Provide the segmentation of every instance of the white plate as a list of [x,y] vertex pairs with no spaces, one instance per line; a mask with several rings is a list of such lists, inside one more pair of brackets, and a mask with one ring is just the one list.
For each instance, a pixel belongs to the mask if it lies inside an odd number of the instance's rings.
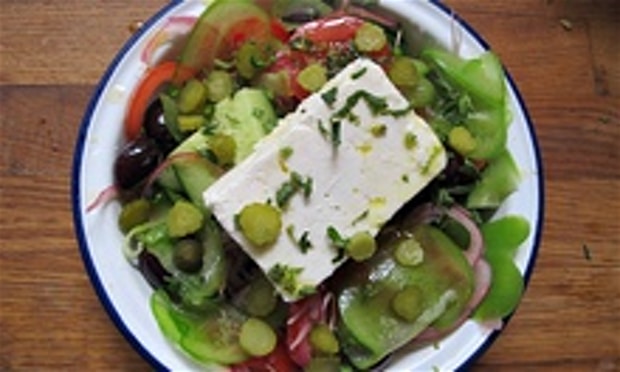
[[[85,266],[98,295],[113,321],[137,351],[157,369],[188,370],[199,368],[174,348],[163,336],[149,308],[149,296],[153,292],[139,272],[128,264],[121,250],[122,234],[117,230],[118,203],[110,203],[87,214],[86,209],[100,192],[113,183],[112,164],[123,142],[122,131],[123,117],[132,87],[136,84],[146,67],[139,57],[147,42],[170,17],[200,14],[204,7],[204,1],[173,1],[153,17],[126,44],[112,62],[98,86],[84,116],[75,148],[72,185],[72,198],[75,228]],[[540,158],[533,127],[515,84],[507,73],[506,77],[513,117],[509,132],[508,146],[524,176],[519,188],[499,210],[499,214],[517,214],[529,219],[532,228],[530,236],[520,248],[515,259],[527,282],[533,267],[542,228],[543,212],[543,180]],[[435,42],[466,57],[478,55],[489,47],[475,31],[443,5],[432,1],[408,0],[383,0],[382,5],[408,19],[417,43]],[[469,321],[437,345],[412,352],[400,352],[388,367],[394,370],[454,370],[466,367],[490,345],[499,332],[484,327],[473,321]]]

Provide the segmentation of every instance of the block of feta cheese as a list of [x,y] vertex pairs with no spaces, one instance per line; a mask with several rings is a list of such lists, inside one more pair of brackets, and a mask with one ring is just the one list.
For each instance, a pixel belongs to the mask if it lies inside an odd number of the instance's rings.
[[[446,153],[439,140],[429,126],[409,107],[408,102],[390,81],[380,66],[367,59],[358,59],[347,66],[321,89],[304,100],[294,112],[281,119],[274,131],[257,143],[251,155],[223,176],[204,192],[204,201],[223,227],[268,276],[286,301],[294,301],[312,292],[343,262],[341,249],[337,249],[327,230],[337,231],[344,240],[358,232],[367,232],[375,236],[383,225],[446,166]],[[243,207],[252,203],[270,203],[279,209],[282,223],[280,234],[271,246],[258,248],[245,238],[238,224],[237,217]],[[289,195],[285,205],[278,206],[278,193],[294,182],[303,186]]]

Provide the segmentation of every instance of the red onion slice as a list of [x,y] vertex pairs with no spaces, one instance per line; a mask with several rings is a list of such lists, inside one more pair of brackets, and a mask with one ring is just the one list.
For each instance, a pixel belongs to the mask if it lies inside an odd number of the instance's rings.
[[405,218],[401,228],[407,230],[412,229],[416,226],[422,224],[426,224],[437,221],[446,215],[462,225],[468,232],[470,239],[469,245],[464,253],[469,263],[473,266],[481,257],[484,249],[484,245],[482,235],[477,225],[472,219],[470,213],[466,209],[459,205],[455,205],[448,209],[444,209],[429,203],[427,203],[420,206],[413,211]]
[[141,61],[150,66],[154,66],[161,62],[175,55],[179,55],[179,50],[185,43],[183,42],[188,36],[197,20],[197,17],[191,16],[175,16],[169,18],[165,24],[149,39],[141,54]]
[[118,188],[114,185],[110,185],[100,192],[94,201],[89,204],[86,209],[86,213],[89,213],[95,209],[108,203],[118,197]]
[[325,323],[330,325],[335,322],[334,297],[330,292],[320,292],[293,303],[289,309],[289,317],[287,320],[287,345],[290,357],[299,366],[306,366],[310,361],[312,357],[312,348],[309,341],[309,335],[315,325],[321,323]]
[[455,205],[446,211],[447,215],[462,225],[467,231],[470,237],[469,245],[467,249],[464,253],[467,259],[473,267],[482,255],[484,247],[483,239],[480,230],[476,224],[471,218],[470,213],[464,208],[458,205]]

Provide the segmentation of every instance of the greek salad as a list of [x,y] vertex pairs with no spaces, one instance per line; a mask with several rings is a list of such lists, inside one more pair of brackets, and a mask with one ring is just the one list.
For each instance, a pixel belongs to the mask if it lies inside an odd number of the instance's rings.
[[218,366],[235,371],[291,371],[364,370],[381,367],[398,350],[437,343],[470,319],[499,327],[503,318],[513,312],[522,295],[524,280],[513,260],[517,250],[530,233],[529,221],[515,214],[494,219],[495,212],[520,183],[520,172],[505,144],[511,118],[502,66],[492,50],[468,59],[436,46],[414,46],[398,20],[377,10],[372,1],[345,1],[338,5],[322,0],[213,0],[199,17],[171,17],[147,44],[141,58],[148,67],[133,92],[123,123],[125,142],[113,165],[115,183],[89,206],[89,211],[114,198],[123,205],[117,222],[126,239],[120,249],[153,289],[149,305],[163,335],[197,365]]

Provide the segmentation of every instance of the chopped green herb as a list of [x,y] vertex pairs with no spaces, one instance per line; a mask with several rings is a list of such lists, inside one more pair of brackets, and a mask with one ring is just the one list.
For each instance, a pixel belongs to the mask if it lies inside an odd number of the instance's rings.
[[353,225],[354,225],[367,218],[369,214],[369,210],[367,209],[366,209],[355,218],[351,223]]
[[332,144],[334,147],[338,147],[341,143],[341,122],[337,120],[335,120],[331,122],[331,136],[330,134]]
[[328,225],[326,232],[328,237],[332,243],[333,247],[340,248],[344,249],[348,243],[348,239],[343,238],[339,232],[338,233],[337,229],[330,225],[329,227]]
[[387,131],[387,126],[384,124],[376,124],[371,127],[371,134],[376,137],[381,137],[385,135]]
[[214,152],[214,151],[209,148],[205,148],[197,151],[198,154],[210,162],[214,164],[219,164],[217,155]]
[[336,256],[332,259],[332,263],[337,263],[343,260],[346,256],[345,252],[345,248],[337,248],[336,252]]
[[361,99],[365,100],[372,114],[375,115],[385,112],[388,107],[387,103],[385,98],[376,96],[367,91],[363,90],[359,90],[347,97],[345,105],[334,115],[337,117],[346,117],[349,113]]
[[439,206],[449,207],[453,206],[456,202],[454,198],[448,190],[444,188],[439,188],[436,193],[434,197],[434,204],[438,205]]
[[267,276],[275,283],[288,293],[294,296],[299,296],[312,293],[316,290],[312,286],[299,284],[299,276],[303,271],[303,267],[293,267],[278,263],[269,269]]
[[417,137],[414,133],[410,132],[409,132],[405,134],[404,141],[405,148],[409,150],[414,149],[417,144]]
[[214,120],[210,120],[212,121],[207,121],[205,125],[202,128],[202,133],[206,135],[213,135],[218,126],[218,122]]
[[405,183],[409,183],[410,180],[408,175],[406,174],[404,174],[401,176],[401,180]]
[[437,95],[438,98],[433,106],[433,110],[450,123],[454,125],[459,125],[463,123],[474,110],[471,98],[465,93],[455,87],[445,78],[436,71],[428,74],[428,78],[433,84],[438,94]]
[[286,147],[281,148],[279,152],[281,158],[285,160],[287,159],[293,154],[294,150],[290,146],[286,146]]
[[338,91],[337,87],[334,87],[320,95],[322,96],[321,97],[326,104],[330,107],[335,103],[337,97],[337,93]]
[[312,178],[308,176],[304,179],[300,174],[296,172],[292,172],[288,181],[285,181],[276,192],[276,203],[278,207],[283,208],[287,205],[289,201],[297,192],[301,190],[305,198],[308,198],[311,194],[313,186],[313,182]]
[[351,75],[351,79],[355,80],[359,78],[365,74],[367,70],[367,68],[365,67],[355,72]]
[[360,100],[364,100],[373,115],[384,115],[401,116],[411,111],[412,107],[408,106],[403,109],[398,109],[394,110],[390,109],[385,98],[377,96],[365,90],[358,90],[347,98],[344,106],[338,111],[334,115],[335,118],[345,118],[350,116],[351,111],[357,104]]
[[312,244],[310,240],[309,239],[309,233],[308,231],[304,231],[298,241],[298,245],[302,251],[302,253],[306,253],[308,250],[312,248]]
[[300,51],[310,51],[313,45],[312,41],[308,38],[300,37],[301,38],[296,38],[290,41],[290,45],[292,49]]
[[328,137],[329,135],[329,133],[327,129],[323,123],[322,120],[320,120],[317,122],[317,126],[319,130],[319,131],[323,137]]
[[300,249],[303,254],[307,253],[313,246],[309,238],[309,233],[306,229],[298,239],[295,235],[295,229],[294,225],[289,225],[286,229],[287,235],[296,246]]
[[442,152],[442,148],[439,146],[435,146],[432,151],[431,155],[426,163],[422,168],[422,174],[427,174],[430,169],[435,161],[435,160]]
[[291,146],[282,147],[279,151],[278,163],[280,167],[284,172],[288,172],[288,168],[286,164],[286,160],[288,160],[293,153],[293,148],[289,147]]

